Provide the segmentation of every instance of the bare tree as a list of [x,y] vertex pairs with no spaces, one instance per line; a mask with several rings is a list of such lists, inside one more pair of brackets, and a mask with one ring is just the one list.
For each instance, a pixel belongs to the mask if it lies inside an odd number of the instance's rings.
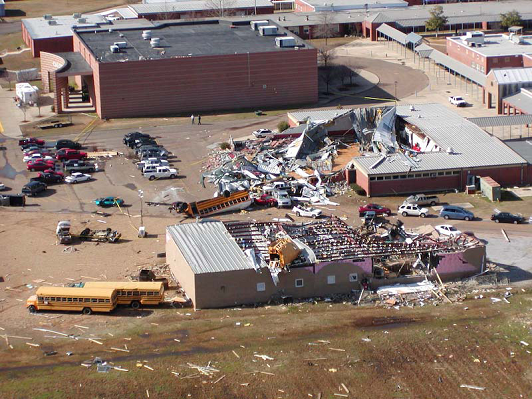
[[41,117],[41,109],[44,104],[44,98],[40,89],[37,94],[37,96],[35,104],[37,106],[38,110],[38,117]]
[[325,67],[329,66],[332,62],[336,56],[335,55],[332,48],[324,47],[322,48],[318,48],[318,59],[320,64]]
[[213,17],[223,17],[233,15],[235,12],[235,0],[206,0],[204,4],[206,9],[207,15]]
[[318,16],[316,27],[315,25],[314,32],[315,36],[319,38],[325,38],[325,45],[327,45],[328,38],[336,36],[338,31],[338,25],[335,21],[334,13],[323,13]]
[[330,94],[329,90],[330,86],[336,78],[337,76],[337,72],[335,67],[330,65],[328,66],[324,66],[319,68],[319,74],[320,78],[322,81],[326,86],[326,94]]
[[14,79],[14,77],[12,73],[10,71],[6,70],[5,70],[3,74],[3,78],[8,82],[8,90],[11,91],[12,91],[12,86],[11,84]]
[[29,106],[28,104],[21,101],[17,105],[22,112],[24,116],[24,118],[23,122],[27,122],[26,117],[27,112],[29,108]]

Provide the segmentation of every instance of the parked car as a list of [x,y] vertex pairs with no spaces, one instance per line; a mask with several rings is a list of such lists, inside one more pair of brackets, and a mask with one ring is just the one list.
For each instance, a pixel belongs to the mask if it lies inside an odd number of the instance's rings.
[[440,200],[436,195],[430,196],[424,194],[416,194],[418,195],[413,195],[408,197],[404,202],[406,204],[429,205],[434,206],[441,201]]
[[30,137],[28,138],[20,139],[18,143],[20,147],[21,146],[29,144],[36,144],[40,146],[46,145],[44,140],[32,137]]
[[39,172],[37,176],[30,179],[32,181],[39,181],[44,183],[48,185],[49,184],[59,183],[63,182],[64,178],[63,176],[55,173],[49,173],[45,171],[45,172],[40,173]]
[[257,138],[263,138],[269,135],[272,135],[273,133],[270,129],[262,128],[254,131],[253,130],[253,135]]
[[97,163],[87,162],[83,160],[69,160],[63,163],[63,167],[65,171],[70,173],[77,172],[87,172],[91,173],[96,171],[99,169]]
[[429,212],[427,208],[423,208],[416,204],[406,204],[406,203],[401,205],[398,209],[398,213],[405,217],[408,216],[418,216],[423,218],[426,217]]
[[474,219],[474,215],[472,212],[468,211],[461,207],[452,205],[444,205],[440,211],[439,215],[445,219],[457,219],[462,220],[469,221]]
[[50,169],[46,169],[45,171],[44,169],[44,173],[55,174],[53,175],[61,176],[61,178],[64,178],[64,176],[63,172],[58,172],[54,170]]
[[359,207],[359,216],[362,217],[366,212],[371,211],[375,212],[376,215],[380,215],[385,216],[391,215],[391,211],[389,208],[381,206],[381,205],[370,203]]
[[145,150],[139,153],[139,158],[142,160],[149,158],[156,158],[167,159],[168,157],[168,153],[169,152],[164,149],[152,149],[148,150]]
[[110,197],[105,197],[99,198],[94,201],[97,206],[106,207],[120,206],[124,205],[124,201],[121,199],[117,197],[109,196]]
[[272,206],[277,206],[277,200],[273,197],[268,194],[264,194],[259,197],[255,198],[254,199],[254,203],[258,205],[269,206],[274,207]]
[[87,157],[87,154],[88,153],[73,149],[62,148],[57,151],[56,155],[56,159],[59,160],[71,160],[76,159],[74,160],[82,159]]
[[37,160],[29,161],[27,164],[27,170],[32,171],[43,171],[47,169],[51,169],[54,168],[55,162],[48,160],[44,160],[40,159],[42,160]]
[[136,141],[134,140],[141,139],[152,139],[150,135],[138,132],[131,132],[133,133],[129,133],[124,136],[123,143],[128,146],[132,146],[130,145]]
[[449,102],[454,105],[458,107],[464,107],[468,104],[467,103],[461,96],[450,96],[449,98]]
[[495,221],[497,223],[512,223],[517,224],[526,222],[523,216],[519,214],[514,214],[507,212],[499,212],[497,213],[496,213],[491,216],[491,220]]
[[154,139],[150,137],[142,137],[140,138],[139,138],[129,142],[129,147],[133,149],[139,147],[143,145],[157,145],[157,141]]
[[7,189],[6,188],[5,184],[4,184],[0,182],[0,191]]
[[167,166],[158,166],[155,170],[146,172],[143,173],[143,176],[147,178],[151,181],[157,179],[167,178],[171,178],[172,179],[177,177],[178,173],[176,169],[165,167]]
[[157,166],[169,166],[169,162],[166,160],[158,158],[149,158],[142,161],[136,163],[137,168],[144,172],[146,167],[150,165]]
[[77,142],[70,140],[66,139],[57,140],[55,144],[55,148],[58,149],[71,149],[78,150],[81,148],[81,144]]
[[23,157],[23,162],[27,162],[41,159],[44,160],[53,160],[53,157],[39,153],[32,153],[34,154],[27,155]]
[[30,181],[30,182],[23,186],[21,192],[26,195],[31,196],[35,196],[44,191],[47,189],[47,185],[45,183],[38,181]]
[[449,225],[439,225],[435,226],[435,228],[438,232],[439,234],[449,236],[458,236],[462,234],[463,233],[454,227],[455,226]]
[[23,154],[25,156],[29,156],[37,153],[42,155],[45,156],[52,156],[52,153],[43,148],[39,149],[35,149],[27,151],[24,151]]
[[164,150],[166,151],[164,147],[162,146],[151,144],[146,144],[148,145],[143,145],[135,149],[135,153],[137,156],[141,154],[142,152],[147,151],[157,151]]
[[303,216],[304,217],[308,217],[317,218],[322,215],[322,211],[318,209],[312,207],[300,205],[298,205],[293,207],[292,211],[299,217]]
[[292,202],[290,197],[287,191],[283,190],[274,190],[272,194],[275,199],[276,199],[278,208],[288,207],[292,207]]
[[38,145],[34,143],[30,143],[22,146],[21,147],[22,152],[25,153],[32,151],[41,151],[45,148],[42,146]]
[[65,182],[71,184],[76,184],[80,182],[92,180],[92,176],[88,174],[84,174],[79,172],[75,172],[65,178]]

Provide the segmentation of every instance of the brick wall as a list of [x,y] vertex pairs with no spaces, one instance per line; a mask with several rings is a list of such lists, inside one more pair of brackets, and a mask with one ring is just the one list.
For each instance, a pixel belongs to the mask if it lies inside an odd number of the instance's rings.
[[[124,63],[96,63],[89,52],[84,51],[82,42],[74,45],[93,67],[97,111],[101,118],[131,117],[235,109],[256,109],[317,102],[317,51],[313,49],[247,54],[166,59],[145,61],[132,61]],[[271,68],[279,63],[283,63],[283,68]]]
[[523,67],[532,67],[532,54],[527,54],[529,55],[523,55]]
[[295,0],[295,11],[298,12],[313,12],[315,11],[314,7],[307,3],[301,0]]
[[45,52],[41,52],[41,73],[43,85],[43,92],[50,92],[55,85],[55,71],[65,65],[65,60],[61,57],[57,55]]
[[[169,12],[154,14],[138,14],[138,18],[143,18],[149,20],[166,20],[175,19],[198,18],[203,18],[212,17],[212,11],[208,10],[204,10],[200,11],[173,12]],[[228,16],[231,15],[241,16],[246,15],[254,15],[255,11],[254,7],[247,8],[231,9],[226,10]],[[274,14],[274,7],[272,3],[271,7],[257,7],[257,15],[264,14]]]

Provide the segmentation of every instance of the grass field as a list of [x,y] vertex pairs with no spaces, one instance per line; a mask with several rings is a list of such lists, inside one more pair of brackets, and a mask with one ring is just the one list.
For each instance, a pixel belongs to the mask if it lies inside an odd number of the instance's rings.
[[[532,344],[531,327],[532,294],[521,293],[510,298],[510,303],[499,302],[493,305],[489,299],[435,307],[431,305],[412,309],[388,310],[373,308],[355,308],[349,304],[307,304],[249,309],[210,310],[187,314],[186,310],[159,310],[148,318],[125,317],[122,331],[107,331],[103,322],[87,331],[102,341],[103,345],[81,340],[43,338],[42,332],[31,342],[40,343],[40,347],[30,347],[20,342],[11,350],[4,347],[0,364],[0,398],[109,398],[113,397],[136,398],[320,398],[527,398],[532,390],[531,349],[519,341]],[[99,373],[93,368],[80,367],[80,362],[98,356],[128,370]],[[189,364],[210,365],[220,371],[208,377],[191,368]],[[80,329],[57,326],[45,328],[78,334]],[[58,351],[56,356],[44,357],[43,351]],[[475,386],[484,390],[462,388],[462,384]],[[129,352],[111,350],[126,345]],[[36,316],[35,328],[44,322]],[[106,316],[93,316],[105,320]],[[64,355],[71,350],[72,356]]]

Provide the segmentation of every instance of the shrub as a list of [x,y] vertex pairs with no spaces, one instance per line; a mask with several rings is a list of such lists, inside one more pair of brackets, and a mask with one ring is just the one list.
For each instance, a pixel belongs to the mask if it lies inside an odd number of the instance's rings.
[[225,150],[230,149],[231,147],[229,143],[227,142],[224,142],[220,143],[220,149]]
[[355,194],[357,194],[361,196],[366,196],[367,194],[365,190],[360,186],[357,184],[351,184],[351,189],[357,193]]
[[282,132],[287,129],[289,128],[289,124],[285,121],[280,121],[277,125],[278,132]]

